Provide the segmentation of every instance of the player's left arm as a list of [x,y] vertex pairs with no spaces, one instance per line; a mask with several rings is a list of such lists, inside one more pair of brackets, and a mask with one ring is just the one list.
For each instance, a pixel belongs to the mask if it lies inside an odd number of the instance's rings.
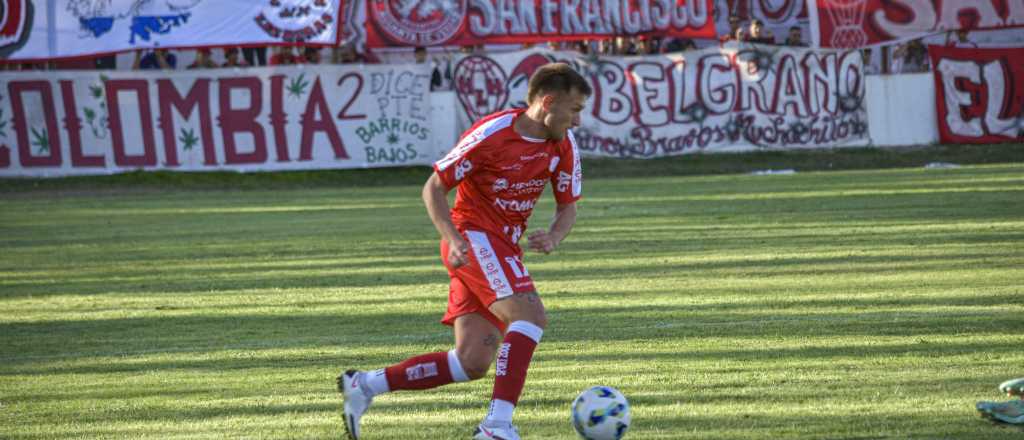
[[553,251],[564,239],[570,232],[576,221],[577,214],[576,201],[571,203],[557,204],[555,214],[548,230],[536,230],[528,235],[528,245],[530,249],[547,254]]

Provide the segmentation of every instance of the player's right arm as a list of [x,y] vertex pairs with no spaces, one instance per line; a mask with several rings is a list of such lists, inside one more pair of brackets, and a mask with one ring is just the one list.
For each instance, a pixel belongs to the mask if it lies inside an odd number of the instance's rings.
[[423,188],[422,195],[429,217],[440,234],[442,239],[449,244],[448,262],[454,269],[468,263],[468,254],[470,250],[470,246],[455,227],[451,217],[447,194],[450,190],[444,183],[437,173],[432,173]]

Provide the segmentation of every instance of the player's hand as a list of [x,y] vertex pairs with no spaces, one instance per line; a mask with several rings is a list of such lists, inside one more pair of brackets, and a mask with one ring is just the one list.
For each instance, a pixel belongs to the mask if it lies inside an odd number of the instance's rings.
[[454,268],[461,267],[469,262],[469,257],[470,247],[469,243],[460,236],[452,239],[449,242],[448,263]]
[[545,230],[536,230],[528,235],[528,247],[532,250],[546,254],[548,254],[556,248],[557,244],[549,232]]

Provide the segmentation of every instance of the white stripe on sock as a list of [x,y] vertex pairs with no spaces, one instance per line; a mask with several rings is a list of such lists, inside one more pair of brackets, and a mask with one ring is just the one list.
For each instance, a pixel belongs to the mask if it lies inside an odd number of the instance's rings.
[[459,360],[455,349],[448,351],[447,357],[450,373],[454,382],[464,382],[469,381],[469,377],[465,372]]
[[513,414],[515,407],[513,404],[507,401],[499,399],[494,399],[491,403],[488,414],[484,421],[484,425],[503,423],[511,423]]
[[365,387],[370,397],[389,392],[390,389],[384,369],[380,369],[378,370],[365,372],[363,375],[363,379]]
[[510,324],[507,330],[509,333],[514,331],[522,334],[530,338],[536,343],[540,343],[543,333],[543,329],[528,321],[521,320],[515,321]]

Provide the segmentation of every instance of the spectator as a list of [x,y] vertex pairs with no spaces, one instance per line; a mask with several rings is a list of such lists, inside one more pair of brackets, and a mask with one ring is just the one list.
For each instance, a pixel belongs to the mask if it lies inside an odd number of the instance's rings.
[[134,70],[174,70],[176,66],[177,57],[166,49],[158,48],[143,55],[141,51],[136,51],[136,55],[132,68]]
[[349,43],[333,48],[332,53],[333,62],[336,64],[366,63],[366,58],[361,54],[357,52],[354,44]]
[[427,58],[427,51],[425,47],[421,46],[417,46],[414,50],[414,58],[416,64],[422,64],[426,62]]
[[729,31],[720,38],[720,42],[723,43],[730,41],[735,41],[740,39],[739,37],[741,34],[741,21],[739,17],[735,15],[731,15],[728,17]]
[[641,55],[646,55],[654,53],[654,49],[651,40],[647,38],[637,37],[635,44],[635,50],[636,54]]
[[900,73],[921,73],[930,71],[929,61],[927,51],[921,39],[913,39],[897,47],[893,54],[894,59],[893,64],[893,72]]
[[753,19],[750,23],[748,30],[745,36],[742,40],[748,42],[762,44],[775,44],[775,40],[774,37],[770,31],[764,28],[762,20],[757,19]]
[[805,47],[808,45],[803,41],[802,30],[798,25],[790,27],[788,35],[784,43],[785,46],[798,47]]
[[297,56],[293,56],[293,62],[296,64],[308,64],[315,65],[320,63],[321,60],[320,49],[321,48],[317,47],[308,46],[303,48],[301,57]]
[[193,63],[185,67],[188,69],[213,68],[219,67],[211,60],[211,53],[210,49],[206,48],[196,50],[196,57]]
[[556,40],[552,40],[548,42],[548,49],[552,51],[558,51],[562,50],[562,46],[560,42]]
[[622,36],[616,36],[614,43],[614,53],[617,55],[636,55],[635,47],[630,37]]
[[242,49],[243,55],[247,65],[252,66],[267,66],[267,56],[266,58],[267,49],[264,45],[260,47],[247,47]]
[[865,74],[870,75],[875,75],[880,73],[880,70],[873,60],[871,48],[866,48],[862,50],[862,62],[864,69]]
[[[947,33],[946,46],[953,47],[978,48],[977,44],[969,40],[969,30],[965,29],[960,29],[953,32]],[[954,41],[952,38],[955,34],[956,38]]]
[[235,47],[224,48],[224,56],[226,61],[221,67],[247,67],[248,63],[240,59],[240,53],[239,48]]
[[277,46],[274,50],[274,54],[270,57],[269,64],[272,65],[286,65],[295,64],[295,58],[291,46]]
[[111,70],[116,69],[116,55],[106,55],[94,58],[94,68],[100,70],[109,69]]
[[691,38],[672,38],[663,47],[662,53],[669,53],[689,51],[698,49],[695,43]]
[[574,43],[574,49],[581,54],[584,55],[590,54],[591,50],[590,46],[588,41],[578,41]]

